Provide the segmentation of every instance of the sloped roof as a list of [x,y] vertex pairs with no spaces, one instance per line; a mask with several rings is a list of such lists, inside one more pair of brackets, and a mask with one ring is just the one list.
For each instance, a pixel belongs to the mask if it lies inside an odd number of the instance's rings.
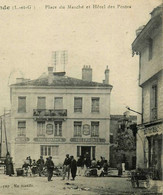
[[34,80],[30,80],[26,82],[17,83],[10,86],[75,86],[73,87],[78,86],[79,86],[83,87],[81,86],[96,87],[111,87],[112,89],[112,85],[106,84],[95,82],[86,81],[79,79],[74,78],[65,76],[54,76],[53,81],[53,82],[49,84],[48,80],[48,76],[44,77],[39,77],[39,78]]

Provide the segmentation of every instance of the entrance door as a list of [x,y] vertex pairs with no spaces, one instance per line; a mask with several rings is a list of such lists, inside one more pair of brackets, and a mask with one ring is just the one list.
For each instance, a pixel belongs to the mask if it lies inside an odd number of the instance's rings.
[[86,156],[90,158],[91,160],[91,147],[89,146],[81,146],[81,156],[86,157]]

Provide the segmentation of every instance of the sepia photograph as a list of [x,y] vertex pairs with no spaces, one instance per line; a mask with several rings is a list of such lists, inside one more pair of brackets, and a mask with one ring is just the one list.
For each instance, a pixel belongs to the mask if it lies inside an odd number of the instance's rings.
[[163,0],[40,0],[0,0],[0,7],[0,143],[0,195],[146,195],[163,195],[163,61]]

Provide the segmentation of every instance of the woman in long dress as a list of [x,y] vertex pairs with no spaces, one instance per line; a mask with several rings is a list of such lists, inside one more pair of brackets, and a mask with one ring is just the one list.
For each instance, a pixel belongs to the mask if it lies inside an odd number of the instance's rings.
[[12,157],[10,157],[9,151],[6,155],[5,163],[6,169],[6,175],[12,176],[14,174],[14,170],[13,166]]

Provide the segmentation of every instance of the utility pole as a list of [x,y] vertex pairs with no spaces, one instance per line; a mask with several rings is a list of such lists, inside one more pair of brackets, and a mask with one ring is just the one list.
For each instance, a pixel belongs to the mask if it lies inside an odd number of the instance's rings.
[[5,136],[6,148],[8,154],[8,149],[7,136],[6,129],[5,116],[5,107],[4,110],[4,126]]
[[1,144],[0,153],[0,157],[2,157],[2,145],[3,141],[2,136],[2,115],[0,118],[1,125],[0,123],[1,135]]

